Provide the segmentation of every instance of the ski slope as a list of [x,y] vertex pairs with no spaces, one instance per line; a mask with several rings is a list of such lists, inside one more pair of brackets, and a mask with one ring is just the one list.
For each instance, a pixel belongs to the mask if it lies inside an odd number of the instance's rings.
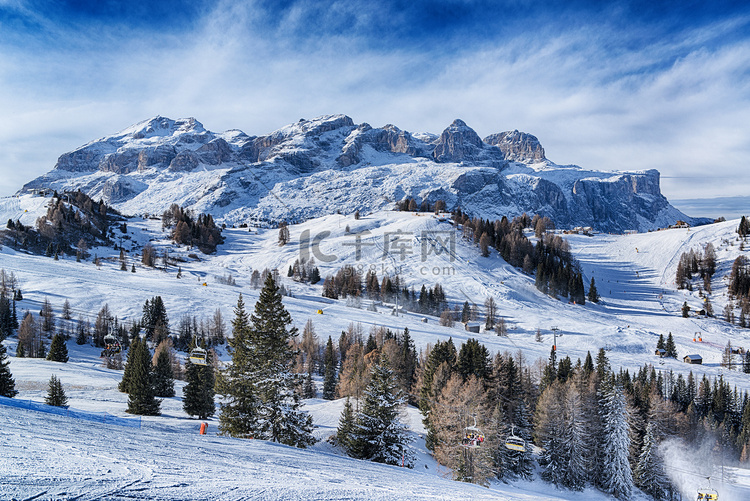
[[[355,218],[337,213],[290,227],[291,243],[279,248],[277,229],[226,228],[226,241],[213,256],[189,257],[196,250],[170,246],[158,220],[136,219],[128,220],[128,236],[120,242],[133,251],[149,241],[159,249],[169,248],[170,256],[181,259],[182,279],[171,265],[167,270],[143,268],[134,252],[129,254],[127,271],[121,271],[116,250],[103,248],[89,250],[102,259],[102,265],[34,256],[5,247],[0,250],[0,268],[16,274],[24,297],[17,308],[37,313],[47,297],[58,315],[66,298],[71,304],[74,322],[80,317],[92,323],[105,302],[122,323],[141,318],[143,302],[159,294],[165,303],[173,332],[185,314],[207,319],[219,308],[228,327],[240,292],[251,309],[259,294],[249,286],[251,271],[277,268],[292,296],[283,300],[300,330],[310,318],[321,341],[338,338],[342,330],[359,323],[366,335],[376,325],[401,331],[407,326],[418,349],[451,336],[457,346],[473,336],[495,352],[521,353],[529,365],[548,357],[552,343],[551,327],[559,328],[558,355],[578,359],[605,346],[612,366],[635,370],[647,363],[675,373],[722,376],[741,390],[750,390],[746,375],[719,367],[725,344],[750,348],[750,332],[712,318],[679,315],[684,300],[694,309],[702,307],[698,292],[676,291],[673,280],[680,253],[712,242],[718,252],[712,299],[717,316],[726,302],[725,276],[739,252],[735,220],[701,227],[628,235],[566,235],[573,253],[582,265],[586,287],[593,276],[602,299],[599,304],[573,305],[544,295],[535,289],[532,278],[509,266],[495,254],[485,259],[450,223],[428,214],[381,212]],[[198,423],[182,413],[179,387],[175,398],[163,401],[161,417],[143,418],[142,430],[124,429],[0,406],[0,499],[574,499],[595,500],[608,498],[594,490],[578,493],[556,491],[544,482],[494,484],[488,489],[445,480],[417,436],[418,464],[414,471],[351,460],[342,456],[323,440],[307,452],[258,441],[245,441],[216,436],[216,419],[209,420],[209,436],[197,435]],[[469,333],[459,324],[451,328],[438,326],[437,318],[408,312],[392,315],[393,305],[376,304],[373,312],[369,301],[333,300],[321,297],[322,285],[300,284],[286,277],[286,270],[301,256],[314,256],[323,278],[346,265],[398,277],[414,290],[441,283],[451,305],[476,304],[483,316],[485,298],[492,296],[510,331],[506,338],[489,332]],[[115,389],[122,373],[102,368],[97,349],[68,342],[72,360],[67,364],[9,357],[21,398],[43,401],[51,374],[58,374],[74,408],[126,417],[127,397]],[[47,198],[27,196],[0,199],[0,220],[17,219],[30,226],[44,211]],[[317,438],[324,439],[334,432],[343,403],[311,400],[306,407],[314,417]],[[705,358],[703,366],[690,366],[679,360],[659,360],[653,353],[659,335],[673,333],[679,356],[697,352]],[[688,500],[700,485],[694,464],[677,463],[671,474]],[[734,468],[721,499],[750,499],[748,471]],[[412,408],[407,419],[416,436],[422,432],[419,414]],[[217,279],[231,274],[238,286],[224,285]],[[15,354],[15,339],[5,340],[10,355]],[[701,332],[704,343],[692,342],[695,332]],[[536,329],[541,329],[543,342],[535,342]]]

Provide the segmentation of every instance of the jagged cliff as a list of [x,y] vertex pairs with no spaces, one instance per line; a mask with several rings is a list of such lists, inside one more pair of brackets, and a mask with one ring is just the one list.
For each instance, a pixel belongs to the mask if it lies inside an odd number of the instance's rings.
[[390,124],[380,128],[355,123],[346,115],[330,115],[291,124],[265,136],[250,136],[236,129],[214,134],[193,118],[176,120],[155,117],[61,155],[53,170],[23,186],[23,191],[45,188],[61,190],[80,189],[95,199],[103,198],[126,214],[160,213],[174,202],[232,223],[249,219],[293,221],[334,212],[370,211],[390,207],[405,197],[433,201],[443,198],[449,208],[457,207],[485,218],[537,213],[551,217],[559,227],[592,226],[602,231],[649,230],[689,218],[672,207],[660,192],[658,171],[614,173],[585,170],[575,166],[559,166],[548,160],[537,137],[515,130],[490,135],[483,140],[465,123],[457,119],[440,134],[410,133]]

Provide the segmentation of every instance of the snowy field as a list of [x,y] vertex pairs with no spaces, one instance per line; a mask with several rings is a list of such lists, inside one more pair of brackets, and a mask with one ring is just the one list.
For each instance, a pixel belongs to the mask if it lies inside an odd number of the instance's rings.
[[[170,247],[170,256],[183,258],[181,279],[173,266],[166,271],[145,268],[130,255],[127,271],[120,271],[116,250],[101,248],[89,250],[104,260],[101,265],[33,256],[5,247],[0,251],[0,268],[15,273],[24,296],[18,310],[37,312],[46,296],[58,315],[65,299],[71,303],[74,319],[81,317],[92,323],[104,303],[123,323],[140,318],[144,301],[160,294],[165,303],[173,331],[185,314],[207,319],[219,308],[228,326],[240,292],[250,310],[259,294],[249,286],[251,271],[278,268],[293,297],[283,299],[299,329],[311,318],[321,341],[337,337],[352,323],[360,323],[366,335],[372,326],[409,329],[418,349],[451,336],[457,345],[474,336],[494,352],[522,352],[528,364],[549,357],[553,327],[559,328],[558,355],[576,359],[605,346],[612,366],[635,370],[647,363],[675,373],[722,376],[741,390],[750,390],[749,376],[719,367],[725,344],[750,348],[750,330],[739,329],[715,318],[679,315],[684,300],[695,310],[702,308],[698,292],[676,291],[673,279],[680,254],[710,242],[716,247],[718,265],[711,298],[718,316],[726,303],[726,280],[733,260],[740,254],[736,220],[702,227],[629,235],[566,236],[583,268],[586,288],[593,275],[603,302],[575,306],[546,296],[537,291],[532,280],[494,255],[484,259],[449,223],[427,214],[380,212],[355,221],[352,216],[332,215],[290,227],[290,245],[277,246],[278,230],[226,228],[226,241],[213,256],[188,257],[196,250]],[[198,436],[198,424],[183,413],[179,395],[162,403],[162,417],[144,417],[142,429],[122,428],[0,406],[0,499],[609,499],[594,489],[580,494],[557,490],[543,482],[496,484],[489,489],[448,481],[416,440],[419,462],[413,471],[343,458],[324,441],[307,451],[256,441],[237,440],[216,436],[216,419],[209,420],[209,436]],[[286,271],[300,255],[314,256],[323,278],[347,264],[399,276],[410,287],[442,285],[451,304],[475,303],[483,315],[485,298],[492,296],[509,328],[508,337],[439,326],[435,317],[403,312],[392,316],[393,304],[370,307],[370,299],[358,303],[321,298],[321,285],[301,284],[286,278]],[[74,408],[126,417],[127,396],[115,390],[122,373],[102,368],[97,349],[68,342],[72,360],[67,364],[9,357],[20,398],[43,401],[51,374],[59,376]],[[32,225],[49,199],[26,196],[0,199],[0,221],[18,219]],[[159,220],[132,219],[123,243],[126,249],[151,241],[159,249],[167,245]],[[750,472],[726,467],[726,484],[717,488],[717,465],[708,474],[724,499],[750,499]],[[324,439],[334,432],[343,403],[315,400],[306,402],[317,426],[316,437]],[[689,500],[701,484],[700,458],[683,464],[693,452],[680,453],[671,474]],[[653,353],[659,336],[673,333],[680,359],[660,361]],[[704,358],[702,367],[683,364],[680,357],[696,352]],[[412,408],[407,417],[415,435],[421,433],[420,415]],[[231,274],[238,286],[223,285],[217,280]],[[387,241],[386,235],[399,234],[400,248]],[[5,340],[10,355],[15,354],[15,339]],[[442,252],[435,251],[436,240],[446,244]],[[703,343],[693,342],[694,333],[701,332]],[[543,342],[535,342],[536,329],[541,329]],[[136,273],[128,271],[135,261]]]

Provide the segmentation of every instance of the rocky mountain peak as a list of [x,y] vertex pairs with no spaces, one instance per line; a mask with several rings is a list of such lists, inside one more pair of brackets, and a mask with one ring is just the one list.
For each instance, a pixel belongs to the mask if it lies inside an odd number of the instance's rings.
[[475,131],[468,126],[460,119],[455,119],[452,124],[443,131],[436,145],[432,156],[436,161],[444,163],[455,163],[476,160],[479,156],[483,147],[482,141]]
[[505,160],[527,163],[533,163],[540,162],[545,160],[545,153],[541,144],[537,138],[530,134],[513,130],[490,135],[485,138],[484,142],[490,145],[499,147],[503,154]]

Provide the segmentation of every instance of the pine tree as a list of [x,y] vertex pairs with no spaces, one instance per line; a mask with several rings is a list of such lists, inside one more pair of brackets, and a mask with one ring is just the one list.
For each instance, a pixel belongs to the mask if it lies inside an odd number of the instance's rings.
[[660,334],[659,338],[656,345],[656,349],[665,349],[665,340],[663,334]]
[[157,397],[169,398],[175,396],[174,383],[174,376],[169,349],[169,341],[163,341],[157,349],[157,354],[156,363],[153,369],[154,392]]
[[600,299],[600,297],[597,290],[594,277],[592,276],[590,283],[590,286],[588,294],[588,299],[589,301],[594,303],[598,303]]
[[51,377],[49,382],[48,393],[45,399],[45,403],[48,405],[60,407],[67,407],[68,398],[65,393],[60,380],[53,374]]
[[657,450],[657,440],[655,428],[655,423],[649,422],[646,429],[646,433],[643,440],[643,444],[635,471],[635,475],[636,485],[642,490],[658,501],[666,498],[666,485],[668,482],[664,471],[663,462]]
[[213,362],[213,350],[207,350],[206,365],[193,364],[188,357],[185,364],[185,375],[187,383],[183,390],[183,408],[188,415],[196,416],[200,419],[205,419],[215,414],[214,388],[215,380]]
[[59,333],[54,335],[51,343],[49,351],[47,355],[47,360],[65,363],[69,360],[67,347],[63,335]]
[[220,430],[226,434],[239,437],[264,439],[304,448],[314,443],[312,417],[300,410],[301,403],[297,390],[301,385],[300,374],[293,373],[292,369],[297,353],[289,343],[296,335],[298,329],[286,327],[292,323],[291,317],[283,305],[281,295],[272,275],[268,275],[253,314],[248,320],[241,295],[235,310],[236,317],[233,323],[234,338],[228,342],[233,363],[220,377],[220,390],[227,398],[220,417]]
[[349,397],[346,397],[345,405],[339,420],[339,425],[336,434],[336,443],[346,451],[351,450],[355,427],[355,419],[353,409]]
[[304,381],[302,393],[302,398],[307,399],[316,398],[316,391],[314,381],[312,375],[312,373],[309,369],[305,376]]
[[664,346],[665,351],[667,357],[675,358],[679,357],[677,353],[676,348],[672,334],[669,332],[666,342]]
[[370,381],[365,392],[361,411],[357,415],[349,453],[358,458],[393,465],[403,464],[411,468],[414,462],[414,455],[407,446],[411,438],[407,433],[407,428],[398,420],[400,407],[405,404],[406,398],[399,388],[395,377],[385,357],[381,357],[380,361],[372,367]]
[[605,491],[620,499],[627,498],[631,493],[633,486],[632,472],[628,457],[630,445],[628,418],[629,413],[627,407],[624,392],[621,386],[609,382],[602,385],[600,404],[603,428],[602,435],[602,475],[601,482]]
[[9,368],[10,363],[7,359],[7,354],[6,347],[0,342],[0,396],[12,398],[16,396],[18,392],[15,388],[15,382]]
[[136,349],[138,344],[146,341],[141,341],[139,337],[134,337],[129,348],[122,378],[118,386],[119,392],[130,393],[130,384],[132,380],[132,375],[134,371],[135,363],[134,361]]
[[152,368],[151,356],[147,344],[144,340],[135,346],[132,362],[132,370],[128,387],[129,398],[126,412],[139,415],[160,415],[160,409],[161,401],[155,398],[154,378]]
[[329,400],[334,400],[336,393],[336,368],[337,364],[336,355],[333,345],[331,336],[329,336],[324,355],[324,373],[323,398]]

